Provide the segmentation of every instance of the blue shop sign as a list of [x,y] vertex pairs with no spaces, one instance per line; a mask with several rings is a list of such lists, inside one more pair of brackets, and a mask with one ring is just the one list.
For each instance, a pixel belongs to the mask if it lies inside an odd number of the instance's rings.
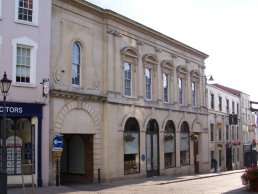
[[[43,113],[43,109],[42,108],[44,104],[34,103],[36,104],[30,103],[21,103],[11,102],[7,102],[6,105],[6,115],[9,116],[36,116],[41,117]],[[3,103],[4,102],[0,102],[0,115],[3,115],[4,110]]]

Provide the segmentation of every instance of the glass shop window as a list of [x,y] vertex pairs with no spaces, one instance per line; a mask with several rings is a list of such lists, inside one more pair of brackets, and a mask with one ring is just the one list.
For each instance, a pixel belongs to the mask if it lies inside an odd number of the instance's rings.
[[166,124],[165,128],[164,139],[164,154],[165,168],[171,168],[176,166],[176,162],[175,143],[176,143],[175,138],[175,127],[173,122],[172,121],[168,121]]
[[140,159],[139,140],[139,126],[137,120],[134,118],[129,118],[126,123],[125,126],[123,137],[124,143],[124,173],[125,175],[129,174],[138,173],[140,172]]
[[[32,170],[34,174],[35,172],[35,125],[32,125],[30,119],[26,118],[6,118],[6,137],[7,159],[7,171],[8,175],[17,175],[21,174],[21,169],[22,165],[29,164],[33,164],[33,168]],[[3,126],[3,119],[1,119],[1,130]],[[0,154],[0,159],[2,157]],[[1,155],[2,152],[0,152]]]

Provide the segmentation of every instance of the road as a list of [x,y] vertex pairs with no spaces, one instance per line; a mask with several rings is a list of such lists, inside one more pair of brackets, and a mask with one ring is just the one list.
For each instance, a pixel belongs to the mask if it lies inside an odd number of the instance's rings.
[[[220,176],[215,176],[190,180],[183,181],[161,177],[146,178],[137,180],[136,179],[124,181],[113,183],[109,183],[86,185],[74,185],[70,186],[50,187],[37,188],[36,193],[39,194],[105,194],[222,194],[220,193],[228,194],[232,194],[236,193],[241,194],[251,194],[252,192],[247,191],[246,187],[242,185],[240,176],[243,173],[239,172],[238,173],[228,174]],[[20,189],[15,189],[9,189],[8,194],[23,194],[21,187]],[[31,188],[26,188],[26,194],[32,193]]]

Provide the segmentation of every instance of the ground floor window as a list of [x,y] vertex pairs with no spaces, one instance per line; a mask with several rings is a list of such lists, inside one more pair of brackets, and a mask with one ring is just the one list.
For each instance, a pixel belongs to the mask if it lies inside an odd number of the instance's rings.
[[165,168],[171,168],[176,166],[176,161],[175,144],[175,127],[173,122],[172,121],[168,121],[166,124],[165,128],[164,139],[164,154]]
[[[17,175],[21,174],[22,165],[31,164],[32,164],[33,168],[32,169],[33,173],[35,173],[35,125],[31,124],[31,118],[27,118],[13,117],[11,118],[6,118],[6,146],[7,156],[6,154],[7,160],[7,173],[10,175]],[[3,126],[3,119],[1,119],[1,129]],[[0,158],[2,158],[2,149],[0,153]],[[2,144],[2,138],[1,140],[1,146]]]
[[140,158],[139,139],[139,128],[137,120],[134,118],[129,118],[126,123],[125,126],[123,137],[124,145],[124,173],[125,175],[129,174],[138,173],[140,172]]
[[189,131],[189,127],[187,122],[183,122],[181,126],[180,139],[180,162],[181,166],[189,165],[190,163],[190,142]]

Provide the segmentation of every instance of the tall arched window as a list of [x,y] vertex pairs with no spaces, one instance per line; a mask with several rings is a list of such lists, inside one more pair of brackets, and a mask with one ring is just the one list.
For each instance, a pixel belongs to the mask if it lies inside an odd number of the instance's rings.
[[139,173],[140,171],[140,155],[139,144],[140,140],[139,135],[139,127],[138,123],[136,119],[131,117],[126,122],[125,126],[123,139],[124,141],[124,174],[128,174]]
[[190,145],[189,128],[188,123],[184,121],[181,125],[180,136],[180,162],[181,166],[189,165],[190,163]]
[[171,168],[176,166],[176,161],[175,142],[175,128],[174,123],[170,120],[168,121],[167,122],[165,127],[164,140],[164,154],[165,168]]
[[75,85],[80,85],[80,73],[81,57],[81,50],[78,42],[74,42],[72,48],[72,84]]

